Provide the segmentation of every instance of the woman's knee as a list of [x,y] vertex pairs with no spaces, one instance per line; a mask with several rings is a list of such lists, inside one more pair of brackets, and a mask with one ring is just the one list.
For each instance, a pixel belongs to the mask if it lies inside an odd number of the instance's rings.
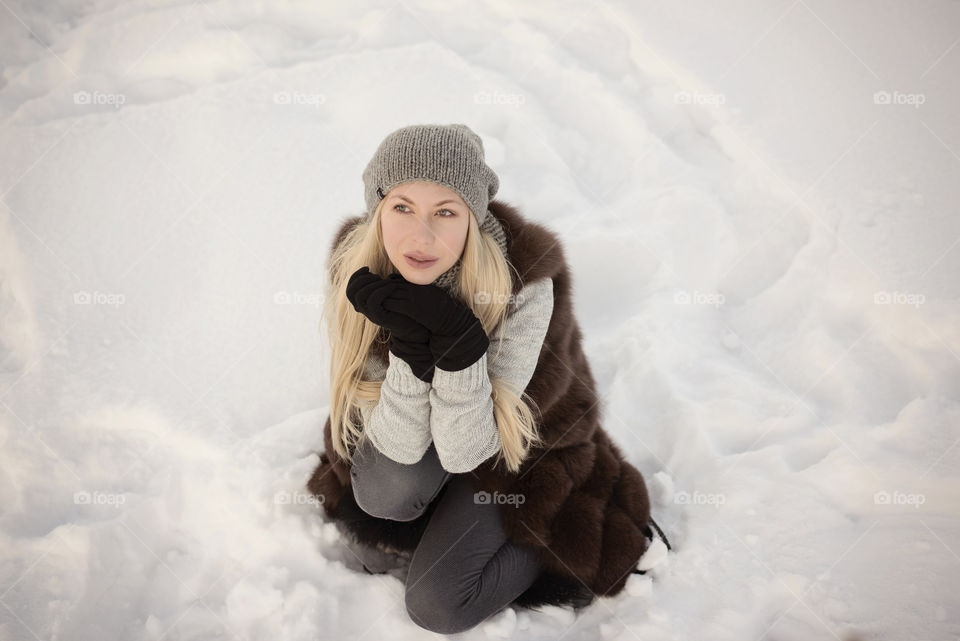
[[[350,472],[354,498],[358,506],[372,516],[398,521],[411,521],[421,516],[451,475],[431,464],[430,460],[423,459],[413,466],[405,466],[385,459],[382,455],[376,453],[355,461]],[[429,450],[424,457],[437,455]]]
[[475,626],[479,621],[474,620],[464,601],[459,600],[454,590],[445,587],[441,588],[422,582],[413,588],[408,588],[405,593],[405,607],[410,618],[419,626],[427,630],[441,634],[455,634],[469,629]]
[[429,503],[410,488],[404,484],[392,482],[388,479],[381,483],[373,482],[369,479],[359,479],[351,473],[351,481],[355,501],[362,510],[371,516],[398,521],[412,521],[424,513]]

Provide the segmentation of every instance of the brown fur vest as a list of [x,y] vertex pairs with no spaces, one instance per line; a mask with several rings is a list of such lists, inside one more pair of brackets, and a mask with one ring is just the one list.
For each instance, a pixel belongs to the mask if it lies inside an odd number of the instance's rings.
[[[558,236],[541,225],[527,220],[513,207],[493,199],[488,210],[502,222],[508,235],[508,259],[524,281],[514,280],[514,295],[527,283],[545,277],[553,278],[554,310],[535,372],[526,390],[542,412],[540,433],[546,445],[531,450],[518,474],[506,474],[502,466],[493,470],[493,457],[468,474],[475,490],[524,496],[522,504],[498,502],[509,541],[535,548],[544,569],[537,581],[512,603],[529,608],[544,604],[586,606],[597,596],[618,595],[648,545],[650,508],[646,485],[640,472],[626,461],[621,451],[601,426],[601,411],[593,377],[581,345],[581,332],[574,316],[571,277]],[[313,494],[322,496],[324,513],[348,527],[362,543],[413,551],[443,491],[418,519],[406,523],[373,517],[362,511],[354,501],[348,465],[332,449],[329,415],[323,428],[325,451],[307,486]],[[361,216],[345,220],[333,240],[334,248]],[[386,344],[373,343],[386,360]]]

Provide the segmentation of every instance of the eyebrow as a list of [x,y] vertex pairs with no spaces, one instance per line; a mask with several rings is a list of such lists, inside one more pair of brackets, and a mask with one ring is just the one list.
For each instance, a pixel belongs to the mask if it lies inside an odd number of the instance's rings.
[[[401,194],[397,194],[392,197],[401,199],[411,204],[416,204],[412,200]],[[448,203],[459,204],[458,202],[452,199],[448,199],[438,202],[433,206],[439,206]]]

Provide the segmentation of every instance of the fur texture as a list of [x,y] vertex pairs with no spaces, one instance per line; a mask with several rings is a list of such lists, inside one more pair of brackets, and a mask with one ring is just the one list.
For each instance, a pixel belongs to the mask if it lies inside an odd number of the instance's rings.
[[[535,372],[526,390],[541,410],[540,431],[545,446],[532,449],[518,474],[493,469],[493,457],[468,474],[475,491],[523,496],[523,503],[499,502],[500,510],[509,541],[536,549],[544,571],[535,583],[512,603],[528,608],[546,604],[586,607],[598,596],[618,595],[648,544],[650,509],[648,493],[642,474],[631,465],[601,426],[601,410],[593,376],[581,345],[582,334],[573,313],[571,278],[559,237],[543,226],[525,219],[515,207],[493,199],[488,208],[503,223],[508,235],[508,258],[523,281],[514,278],[514,295],[528,282],[550,276],[554,287],[554,311]],[[312,493],[321,496],[327,518],[339,520],[364,544],[413,551],[445,487],[421,517],[408,523],[370,517],[359,508],[353,498],[348,465],[332,449],[329,415],[323,429],[325,450],[307,486]],[[346,220],[335,235],[333,248],[362,216]],[[373,343],[386,359],[386,341]]]

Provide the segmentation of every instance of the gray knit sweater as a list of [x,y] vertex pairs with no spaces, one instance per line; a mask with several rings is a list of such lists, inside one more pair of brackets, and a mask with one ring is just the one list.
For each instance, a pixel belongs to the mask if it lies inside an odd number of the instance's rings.
[[507,380],[518,395],[525,390],[535,370],[553,311],[553,282],[549,277],[526,283],[515,298],[516,305],[506,316],[503,341],[498,338],[499,326],[491,332],[489,348],[479,361],[465,369],[453,373],[436,367],[432,384],[418,379],[405,361],[388,351],[388,363],[374,353],[367,359],[366,380],[383,380],[380,399],[376,406],[361,409],[365,432],[375,447],[390,459],[403,464],[419,462],[433,440],[442,467],[451,473],[469,472],[499,451],[501,442],[493,412],[491,377]]

